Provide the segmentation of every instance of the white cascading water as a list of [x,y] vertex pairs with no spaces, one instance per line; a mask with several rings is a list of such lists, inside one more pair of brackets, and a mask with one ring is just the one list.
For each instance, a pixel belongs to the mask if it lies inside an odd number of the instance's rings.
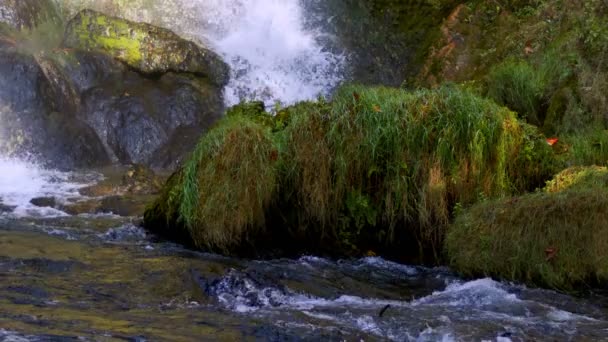
[[219,52],[231,66],[232,70],[231,80],[225,91],[226,102],[231,105],[243,100],[262,100],[269,104],[279,101],[283,104],[290,104],[301,100],[312,99],[320,95],[325,95],[341,81],[345,62],[344,56],[324,50],[318,40],[324,33],[306,27],[306,18],[300,0],[194,0],[189,2],[196,9],[202,19],[200,33],[202,39],[209,42],[212,48]]
[[[345,62],[345,56],[324,50],[319,41],[324,35],[322,31],[307,27],[307,18],[300,0],[134,0],[129,2],[110,0],[57,0],[64,13],[71,14],[84,8],[91,8],[137,21],[145,21],[171,29],[184,36],[199,40],[224,57],[232,70],[231,80],[225,90],[226,105],[231,105],[243,100],[263,100],[269,107],[278,102],[284,105],[328,94],[341,80]],[[0,198],[4,206],[17,207],[10,215],[23,216],[52,216],[63,215],[60,211],[48,208],[38,208],[29,203],[31,199],[37,197],[54,197],[59,201],[78,196],[77,188],[84,186],[74,182],[71,174],[40,169],[35,163],[0,157]]]

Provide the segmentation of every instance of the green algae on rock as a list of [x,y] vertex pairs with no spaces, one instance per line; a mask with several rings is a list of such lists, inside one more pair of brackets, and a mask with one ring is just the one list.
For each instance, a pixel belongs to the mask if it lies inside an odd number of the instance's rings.
[[337,91],[332,101],[303,102],[284,109],[281,117],[286,127],[255,118],[257,114],[243,116],[247,109],[256,108],[255,104],[230,110],[232,114],[203,138],[193,158],[170,179],[164,193],[146,213],[145,226],[166,235],[178,235],[196,246],[231,254],[241,252],[247,244],[263,254],[270,238],[283,253],[318,252],[338,255],[359,254],[372,249],[381,253],[391,250],[396,258],[436,261],[440,258],[444,229],[450,221],[455,206],[473,203],[481,198],[503,196],[528,189],[530,180],[552,174],[551,163],[545,163],[546,169],[520,167],[541,155],[551,159],[550,149],[535,130],[518,122],[513,112],[455,86],[413,92],[381,87],[345,86]]
[[548,183],[543,191],[522,196],[479,203],[463,211],[448,230],[445,247],[451,266],[457,271],[469,276],[493,276],[503,279],[523,282],[533,285],[548,286],[563,290],[572,290],[581,285],[590,285],[608,282],[608,169],[604,167],[575,167],[563,171]]
[[68,23],[64,40],[64,46],[68,48],[77,48],[101,51],[110,55],[143,74],[162,74],[170,71],[197,74],[208,77],[214,84],[222,86],[227,83],[229,75],[229,68],[216,53],[201,47],[193,42],[181,38],[172,31],[143,23],[137,23],[118,18],[112,17],[90,10],[84,10],[79,13]]

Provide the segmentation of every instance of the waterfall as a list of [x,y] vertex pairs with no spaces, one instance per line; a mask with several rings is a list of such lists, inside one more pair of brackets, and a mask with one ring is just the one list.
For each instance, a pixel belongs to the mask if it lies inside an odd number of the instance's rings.
[[[268,106],[275,103],[290,104],[302,100],[313,99],[320,95],[326,95],[342,80],[346,62],[344,54],[327,49],[320,41],[327,40],[327,32],[311,23],[320,23],[319,18],[311,18],[315,15],[304,9],[304,0],[135,0],[130,1],[110,0],[58,0],[67,15],[73,15],[78,9],[91,8],[131,20],[147,22],[168,28],[186,37],[202,42],[223,56],[225,60],[232,68],[231,80],[225,90],[226,105],[231,105],[243,100],[263,100]],[[305,0],[310,2],[323,0]]]
[[228,104],[233,104],[242,99],[256,99],[268,102],[278,101],[288,104],[326,94],[341,81],[345,57],[325,50],[319,41],[324,33],[306,26],[307,19],[299,0],[198,0],[201,6],[197,7],[206,24],[200,32],[225,58],[232,68],[232,77],[225,94]]

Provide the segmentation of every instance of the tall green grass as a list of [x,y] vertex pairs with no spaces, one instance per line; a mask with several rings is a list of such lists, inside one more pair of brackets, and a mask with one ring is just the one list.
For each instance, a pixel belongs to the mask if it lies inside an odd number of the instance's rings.
[[[454,207],[471,204],[482,198],[501,197],[529,189],[534,182],[544,181],[553,171],[552,154],[544,139],[533,127],[520,123],[513,112],[458,86],[445,86],[435,90],[406,91],[392,88],[349,85],[338,89],[331,101],[303,102],[287,108],[271,120],[258,110],[251,116],[244,105],[236,108],[202,139],[192,157],[183,169],[172,196],[166,195],[156,201],[168,205],[159,212],[175,212],[198,247],[230,251],[243,242],[253,243],[263,230],[307,237],[316,249],[327,242],[339,250],[361,253],[369,248],[380,249],[390,246],[414,246],[415,251],[403,251],[409,255],[418,255],[422,260],[440,259],[445,230],[451,220]],[[155,216],[151,214],[148,221],[153,225]]]
[[177,176],[177,181],[168,184],[170,188],[157,202],[156,206],[149,210],[148,223],[159,225],[157,221],[167,217],[177,230],[182,224],[188,231],[193,243],[196,247],[226,252],[235,247],[249,235],[265,228],[265,211],[270,204],[277,190],[277,168],[278,152],[269,129],[247,117],[238,115],[225,118],[202,138],[189,160]]
[[529,177],[547,177],[552,163],[539,164],[546,169],[527,168],[513,163],[519,162],[526,164],[539,155],[551,158],[549,150],[541,136],[520,124],[512,112],[472,93],[455,86],[446,86],[436,90],[422,90],[411,92],[391,88],[377,87],[345,86],[338,91],[330,104],[314,104],[292,108],[290,123],[284,132],[288,146],[285,156],[287,175],[294,185],[297,202],[304,208],[305,222],[319,224],[323,229],[323,233],[355,240],[357,235],[370,236],[369,231],[387,242],[393,242],[398,230],[405,231],[416,239],[422,251],[432,250],[437,259],[445,228],[450,220],[454,205],[471,203],[481,198],[501,196],[522,190],[528,185]]

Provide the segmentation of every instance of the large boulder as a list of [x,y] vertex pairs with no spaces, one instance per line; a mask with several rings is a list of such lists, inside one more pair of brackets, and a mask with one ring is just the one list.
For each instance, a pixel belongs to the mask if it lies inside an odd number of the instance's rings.
[[[169,31],[146,25],[108,18],[91,11],[83,11],[70,25],[89,15],[94,16],[97,30],[104,21],[124,27],[133,27],[133,45],[142,43],[137,38],[145,30],[145,44],[163,44],[164,48],[144,49],[140,66],[130,64],[118,50],[99,48],[45,48],[34,51],[21,48],[29,36],[6,25],[0,25],[0,115],[5,123],[0,129],[0,153],[12,155],[33,154],[46,165],[63,168],[94,167],[115,163],[129,164],[140,163],[158,168],[173,168],[191,151],[201,134],[221,115],[223,108],[222,84],[226,82],[227,66],[213,53],[178,37]],[[65,41],[77,43],[72,34],[77,31],[68,29]],[[129,37],[122,37],[120,41],[128,45]],[[105,30],[115,32],[109,23]]]
[[123,19],[107,16],[101,13],[90,10],[84,10],[75,16],[68,24],[64,42],[65,47],[101,51],[112,56],[138,71],[145,74],[158,74],[170,71],[191,73],[207,77],[215,84],[221,86],[225,85],[228,79],[229,69],[217,54],[190,41],[181,38],[170,30],[143,23],[134,23]]
[[61,18],[52,0],[2,0],[0,3],[0,23],[3,23],[16,29],[32,29],[42,23],[49,22],[60,22]]
[[[193,148],[201,132],[216,120],[221,112],[223,102],[216,88],[193,76],[168,73],[157,80],[144,79],[135,74],[128,74],[121,84],[110,83],[101,85],[83,95],[83,108],[80,115],[97,133],[104,142],[107,151],[114,160],[123,163],[141,163],[163,168],[175,166],[182,156]],[[167,158],[167,154],[173,147],[185,149],[182,153],[177,153],[171,158]],[[194,136],[180,133],[184,128],[193,128],[198,133]]]

